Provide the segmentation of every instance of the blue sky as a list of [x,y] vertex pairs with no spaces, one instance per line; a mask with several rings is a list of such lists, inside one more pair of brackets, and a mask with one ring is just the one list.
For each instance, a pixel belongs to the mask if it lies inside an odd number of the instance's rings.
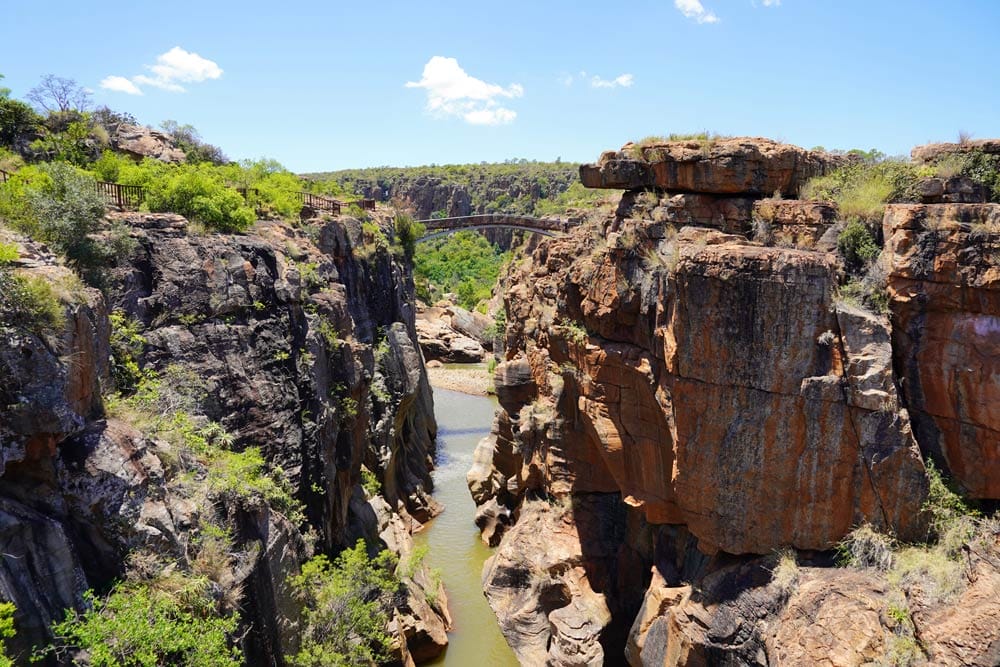
[[94,90],[94,102],[130,112],[147,125],[170,119],[196,126],[205,140],[221,146],[231,158],[271,156],[297,172],[366,166],[495,161],[513,158],[591,162],[603,151],[647,135],[708,130],[726,134],[769,136],[805,146],[878,148],[891,154],[907,153],[914,144],[954,139],[961,129],[978,138],[1000,136],[1000,3],[996,0],[908,1],[848,0],[634,0],[628,3],[508,0],[504,2],[227,2],[175,0],[168,3],[9,2],[3,8],[5,28],[0,47],[0,73],[19,98],[48,73],[69,77]]

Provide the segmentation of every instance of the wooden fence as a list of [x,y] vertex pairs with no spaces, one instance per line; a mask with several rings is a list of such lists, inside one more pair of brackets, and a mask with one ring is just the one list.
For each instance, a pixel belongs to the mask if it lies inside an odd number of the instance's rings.
[[97,191],[102,195],[109,204],[116,206],[121,209],[135,209],[142,205],[145,201],[145,187],[136,185],[126,185],[114,183],[98,181],[96,184]]
[[0,183],[6,183],[9,179],[11,175],[10,173],[4,170],[0,169]]

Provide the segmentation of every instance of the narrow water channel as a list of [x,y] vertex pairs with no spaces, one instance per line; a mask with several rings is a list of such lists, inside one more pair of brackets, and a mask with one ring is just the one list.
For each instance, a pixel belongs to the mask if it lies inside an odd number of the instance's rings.
[[438,425],[438,462],[434,473],[435,497],[446,509],[422,531],[414,536],[416,544],[429,546],[426,561],[430,566],[439,569],[448,594],[454,627],[449,636],[449,645],[445,653],[427,665],[516,667],[518,663],[499,630],[495,617],[482,592],[481,573],[483,564],[492,551],[483,544],[473,521],[475,507],[466,484],[466,474],[471,466],[473,452],[478,441],[488,434],[496,405],[496,399],[470,395],[442,389],[434,389],[435,414]]

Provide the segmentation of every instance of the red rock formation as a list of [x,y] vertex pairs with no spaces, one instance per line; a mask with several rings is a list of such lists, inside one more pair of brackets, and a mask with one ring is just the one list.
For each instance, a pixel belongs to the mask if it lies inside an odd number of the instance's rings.
[[904,379],[903,388],[921,446],[943,457],[950,471],[973,497],[1000,499],[1000,357],[1000,204],[950,204],[946,205],[895,205],[888,207],[883,224],[886,245],[893,326],[893,350]]

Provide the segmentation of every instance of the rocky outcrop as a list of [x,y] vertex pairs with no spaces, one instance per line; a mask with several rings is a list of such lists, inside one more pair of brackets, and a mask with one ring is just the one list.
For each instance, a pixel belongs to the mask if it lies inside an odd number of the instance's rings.
[[419,308],[416,320],[416,331],[420,348],[427,359],[450,363],[474,363],[482,361],[486,357],[487,349],[492,349],[492,338],[486,334],[492,325],[492,320],[478,313],[473,313],[453,304],[443,303],[435,306]]
[[988,201],[989,193],[986,187],[970,178],[962,176],[947,178],[930,177],[921,179],[916,186],[917,193],[922,203],[983,203]]
[[145,126],[122,123],[114,127],[110,135],[110,144],[116,151],[127,154],[135,159],[140,160],[147,157],[169,163],[184,163],[186,158],[184,151],[178,147],[172,137],[165,133]]
[[1000,139],[986,139],[974,140],[970,139],[959,143],[933,143],[915,147],[911,151],[911,157],[918,162],[932,163],[952,154],[968,153],[978,151],[988,154],[1000,154]]
[[[511,278],[509,351],[522,357],[514,391],[508,384],[510,364],[499,367],[495,382],[524,466],[548,470],[543,487],[576,492],[619,492],[655,523],[683,523],[704,543],[731,553],[765,553],[781,545],[823,549],[861,520],[869,520],[905,536],[920,534],[919,505],[926,490],[921,459],[895,392],[887,321],[833,303],[836,265],[826,254],[758,246],[708,230],[685,229],[661,251],[614,248],[621,238],[657,235],[657,231],[626,223],[620,236],[612,232],[607,250],[597,249],[588,260],[578,261],[583,234],[571,240],[551,242]],[[538,412],[540,404],[569,423],[539,419],[543,431],[527,433],[526,408]],[[532,471],[500,471],[510,489],[512,477],[532,479]],[[556,303],[565,303],[557,321],[551,320]]]
[[864,570],[822,567],[822,563],[779,564],[774,556],[733,562],[703,561],[700,572],[688,573],[686,580],[668,563],[653,567],[651,581],[629,636],[625,657],[634,667],[716,664],[857,666],[893,663],[948,665],[994,665],[1000,657],[997,633],[989,620],[997,609],[999,533],[988,531],[969,544],[968,582],[957,595],[944,599],[929,599],[920,584],[906,583],[906,593],[892,587],[881,573]]
[[[142,332],[135,361],[171,389],[173,405],[191,412],[195,424],[219,421],[232,436],[232,448],[259,447],[273,475],[288,482],[305,505],[307,524],[296,526],[266,503],[197,491],[205,466],[121,419],[105,419],[102,395],[110,391],[108,308],[101,293],[81,287],[53,258],[27,243],[21,244],[20,268],[53,283],[66,311],[65,326],[44,333],[0,322],[0,430],[4,467],[0,480],[0,542],[9,558],[0,569],[0,596],[15,603],[17,636],[7,644],[19,656],[51,640],[49,626],[69,608],[82,609],[86,589],[102,590],[136,567],[195,567],[204,520],[227,527],[233,541],[219,568],[219,595],[241,609],[241,647],[249,664],[283,664],[283,656],[297,649],[298,605],[286,583],[310,553],[299,528],[315,528],[321,549],[334,553],[360,534],[405,553],[411,529],[440,510],[430,497],[435,425],[430,391],[413,327],[412,283],[407,270],[386,250],[363,251],[361,222],[348,218],[311,223],[311,235],[271,222],[244,236],[188,234],[186,220],[173,215],[114,214],[131,229],[136,248],[108,277],[112,306]],[[400,605],[395,627],[404,639],[399,655],[423,659],[440,653],[447,641],[447,608],[429,604],[424,591],[437,586],[421,566],[404,582],[408,602]],[[377,516],[350,501],[358,492],[362,464],[379,478],[381,511],[401,535],[390,538]],[[136,553],[159,563],[132,562]]]
[[836,207],[832,202],[800,200],[787,200],[768,198],[753,202],[754,239],[771,245],[828,251],[836,250],[836,236],[829,234],[831,230],[837,231],[838,217]]
[[653,142],[640,144],[627,144],[619,151],[604,152],[598,163],[580,165],[580,179],[586,187],[634,190],[656,189],[691,193],[771,195],[776,192],[793,197],[805,181],[814,176],[820,175],[844,162],[843,158],[761,138],[707,138],[702,140]]
[[890,205],[883,220],[895,361],[903,379],[903,388],[919,443],[946,464],[954,477],[972,497],[1000,499],[1000,411],[997,407],[1000,400],[1000,312],[1000,204],[955,204],[947,205]]
[[[632,664],[865,664],[908,649],[906,627],[888,611],[901,592],[880,575],[832,568],[832,546],[862,522],[909,542],[927,537],[925,454],[939,458],[975,497],[996,499],[996,425],[989,420],[996,374],[989,361],[999,304],[992,301],[998,213],[984,204],[893,205],[885,215],[886,253],[869,278],[888,272],[889,317],[862,309],[843,297],[844,267],[835,250],[842,223],[833,204],[761,196],[797,190],[803,179],[838,163],[772,143],[717,143],[624,148],[581,170],[587,184],[629,188],[614,217],[537,245],[531,257],[511,266],[504,280],[506,318],[505,357],[494,377],[500,407],[490,437],[479,443],[468,479],[484,541],[500,546],[484,573],[484,588],[511,646],[530,664],[583,664],[626,655]],[[972,639],[984,617],[964,606],[992,585],[992,566],[984,566],[966,601],[932,599],[920,610],[918,585],[903,585],[925,653],[942,661],[989,661],[996,632]],[[583,534],[594,512],[619,531],[613,558],[585,553],[594,538]],[[620,561],[651,569],[633,585],[648,590],[643,603],[612,583]],[[804,560],[794,583],[775,579],[772,552],[791,546]],[[923,640],[931,618],[962,618],[951,647],[940,634],[933,648]],[[620,498],[616,507],[592,503],[593,498]]]

